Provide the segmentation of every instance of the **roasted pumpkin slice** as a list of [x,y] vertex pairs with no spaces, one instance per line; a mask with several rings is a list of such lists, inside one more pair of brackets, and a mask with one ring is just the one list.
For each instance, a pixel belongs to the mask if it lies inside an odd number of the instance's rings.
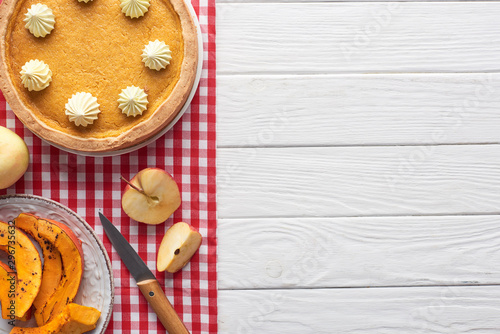
[[17,279],[17,275],[4,263],[0,262],[0,293],[1,313],[3,319],[11,319],[10,314],[12,309],[12,318],[16,317],[15,316],[15,306],[11,306],[11,301],[15,304],[15,288]]
[[16,320],[27,321],[31,318],[32,312],[32,307],[27,311],[24,316],[20,318],[15,316],[15,293],[17,282],[17,277],[16,273],[12,270],[5,263],[0,262],[0,293],[1,315],[3,319],[7,319],[11,320],[15,317]]
[[25,229],[25,225],[16,226],[22,229],[37,241],[41,248],[43,257],[42,280],[40,290],[32,305],[37,309],[41,309],[56,290],[59,285],[62,275],[63,269],[61,256],[57,248],[50,242],[39,234],[38,231],[33,228],[34,225],[30,225]]
[[43,326],[56,316],[62,312],[66,305],[72,302],[78,291],[83,272],[83,253],[79,239],[74,234],[69,227],[61,223],[52,220],[42,219],[31,214],[21,213],[15,220],[16,226],[37,235],[51,243],[59,252],[61,256],[63,269],[61,279],[55,291],[48,299],[42,307],[36,308],[34,313],[38,326]]
[[78,304],[71,303],[66,305],[63,311],[57,315],[55,318],[45,325],[40,327],[30,328],[13,327],[10,334],[45,334],[49,333],[72,334],[80,334],[95,329],[96,325],[101,313],[95,308],[78,305]]
[[42,307],[48,300],[56,290],[59,285],[62,275],[63,269],[61,256],[58,250],[52,244],[45,240],[46,244],[40,244],[43,249],[43,254],[44,260],[42,272],[42,282],[39,293],[33,303],[34,307],[38,309]]
[[20,230],[4,222],[0,222],[0,248],[9,254],[9,260],[12,259],[15,265],[17,276],[15,307],[15,316],[22,319],[31,306],[39,291],[41,285],[42,271],[41,267],[42,265],[41,259],[37,250],[30,239]]

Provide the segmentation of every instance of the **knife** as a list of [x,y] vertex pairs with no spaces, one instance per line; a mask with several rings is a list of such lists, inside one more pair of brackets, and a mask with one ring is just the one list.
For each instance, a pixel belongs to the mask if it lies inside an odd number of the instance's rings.
[[100,220],[105,232],[110,240],[113,246],[134,278],[140,290],[150,305],[169,334],[189,334],[189,332],[165,295],[159,283],[151,271],[137,253],[123,236],[109,220],[101,213],[99,213]]

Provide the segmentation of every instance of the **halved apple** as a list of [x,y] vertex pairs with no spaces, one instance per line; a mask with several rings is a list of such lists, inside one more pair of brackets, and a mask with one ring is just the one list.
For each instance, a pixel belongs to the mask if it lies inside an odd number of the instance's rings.
[[138,173],[130,182],[126,181],[128,184],[125,189],[122,198],[122,207],[125,213],[131,218],[139,222],[156,225],[161,223],[168,219],[172,214],[181,205],[181,198],[178,186],[174,179],[166,171],[156,168],[146,168]]
[[30,239],[20,230],[12,225],[0,221],[0,249],[6,251],[9,255],[9,259],[15,267],[17,275],[15,306],[15,316],[22,319],[31,306],[40,289],[42,277],[42,263],[38,251]]
[[202,240],[201,234],[194,228],[190,225],[184,222],[178,222],[168,229],[163,238],[158,251],[157,266],[158,271],[162,272],[166,270],[171,273],[177,272],[185,266],[200,247]]

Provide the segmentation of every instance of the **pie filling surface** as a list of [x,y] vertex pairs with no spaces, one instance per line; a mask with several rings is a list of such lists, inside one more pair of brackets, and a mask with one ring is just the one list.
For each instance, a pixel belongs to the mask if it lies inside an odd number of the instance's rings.
[[[28,106],[33,116],[50,128],[80,138],[101,138],[116,137],[143,122],[155,120],[150,118],[153,113],[170,95],[180,78],[185,54],[181,22],[178,14],[168,0],[151,0],[149,9],[143,17],[132,19],[122,14],[119,0],[96,0],[86,3],[75,0],[19,0],[6,30],[5,43],[5,52],[6,64],[14,87],[23,105]],[[65,113],[65,105],[72,95],[79,92],[88,92],[97,98],[101,112],[97,120],[87,127],[77,126],[69,120]],[[55,16],[55,29],[44,38],[36,38],[25,28],[24,15],[31,6],[40,2],[51,8]],[[48,64],[52,73],[52,81],[48,87],[41,91],[29,91],[22,85],[19,73],[23,65],[33,59],[39,59]],[[147,110],[137,117],[128,117],[119,110],[117,99],[122,90],[130,85],[143,88],[148,95]],[[164,69],[158,71],[147,68],[142,61],[141,55],[145,45],[154,40],[164,41],[170,47],[172,58],[169,65]]]

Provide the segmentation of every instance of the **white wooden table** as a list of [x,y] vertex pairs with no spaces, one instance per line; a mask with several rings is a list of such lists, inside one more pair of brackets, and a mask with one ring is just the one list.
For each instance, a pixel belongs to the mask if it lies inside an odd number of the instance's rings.
[[301,2],[281,0],[274,2],[220,0],[217,5],[218,155],[219,333],[354,333],[358,334],[413,333],[500,333],[500,1],[479,2]]

